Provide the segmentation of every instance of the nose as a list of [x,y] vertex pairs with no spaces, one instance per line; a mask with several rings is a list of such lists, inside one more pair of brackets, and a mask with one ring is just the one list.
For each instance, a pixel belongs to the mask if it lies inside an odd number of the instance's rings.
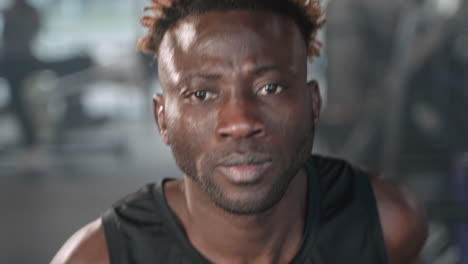
[[265,124],[261,119],[258,107],[253,100],[245,99],[240,100],[232,100],[223,104],[220,109],[218,118],[217,135],[221,140],[246,138],[257,137],[262,137],[266,135]]

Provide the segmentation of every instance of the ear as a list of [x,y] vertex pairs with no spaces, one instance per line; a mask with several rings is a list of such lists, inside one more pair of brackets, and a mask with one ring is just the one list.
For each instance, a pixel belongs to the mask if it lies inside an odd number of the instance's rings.
[[314,119],[314,126],[317,127],[320,116],[321,109],[322,105],[322,100],[320,94],[318,83],[317,81],[313,80],[312,80],[307,83],[307,85],[310,91],[311,100],[313,109]]
[[153,97],[153,112],[156,123],[157,126],[162,140],[164,144],[168,145],[167,127],[166,124],[165,112],[164,95],[162,94],[155,94]]

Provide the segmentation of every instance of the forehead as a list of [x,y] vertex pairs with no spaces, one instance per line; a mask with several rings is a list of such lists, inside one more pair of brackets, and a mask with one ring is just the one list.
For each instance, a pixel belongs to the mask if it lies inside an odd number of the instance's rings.
[[159,50],[158,62],[161,80],[175,82],[179,81],[185,73],[195,70],[204,70],[208,71],[225,69],[231,72],[241,69],[250,64],[274,64],[288,68],[300,68],[304,66],[306,61],[306,45],[298,28],[292,20],[270,12],[264,11],[239,10],[225,12],[217,11],[184,18],[168,30],[164,37]]

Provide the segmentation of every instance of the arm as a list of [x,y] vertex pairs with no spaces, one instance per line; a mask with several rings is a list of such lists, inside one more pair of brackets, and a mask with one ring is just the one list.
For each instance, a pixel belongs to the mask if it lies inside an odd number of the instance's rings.
[[371,180],[376,197],[380,219],[383,230],[385,243],[389,260],[389,264],[415,264],[419,263],[419,254],[424,244],[427,237],[427,225],[423,211],[414,198],[409,192],[398,186],[385,181],[374,176]]
[[97,219],[82,228],[69,238],[55,256],[50,264],[83,264],[87,263],[104,264],[109,264],[109,260],[106,241],[101,219]]

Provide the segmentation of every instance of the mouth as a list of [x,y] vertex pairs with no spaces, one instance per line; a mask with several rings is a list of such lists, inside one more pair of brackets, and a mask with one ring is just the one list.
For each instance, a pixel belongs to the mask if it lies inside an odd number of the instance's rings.
[[238,185],[251,185],[256,183],[261,180],[262,177],[266,170],[271,166],[272,162],[271,158],[267,155],[261,154],[249,154],[245,155],[235,154],[237,155],[232,155],[225,159],[219,164],[218,168],[225,177],[231,182]]

